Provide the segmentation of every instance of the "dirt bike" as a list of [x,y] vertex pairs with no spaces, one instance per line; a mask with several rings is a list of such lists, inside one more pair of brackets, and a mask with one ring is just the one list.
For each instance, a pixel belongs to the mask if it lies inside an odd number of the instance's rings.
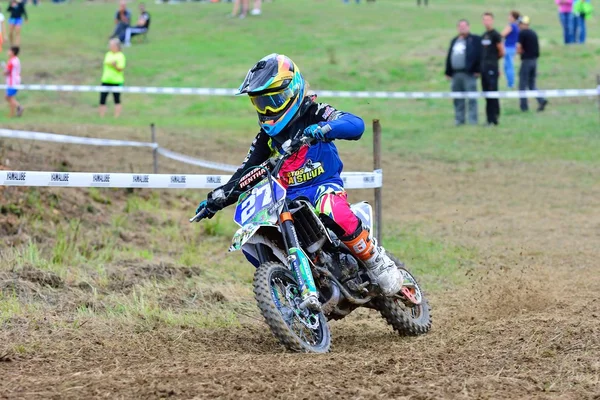
[[[365,307],[377,310],[400,335],[413,336],[427,333],[431,328],[430,307],[417,281],[401,262],[388,253],[401,273],[403,284],[401,291],[389,298],[380,294],[377,286],[369,281],[366,268],[362,261],[356,258],[331,230],[327,228],[308,200],[300,198],[292,200],[286,199],[286,189],[279,183],[277,176],[285,160],[292,155],[303,145],[310,145],[312,140],[304,137],[295,141],[289,140],[282,146],[284,154],[269,160],[270,169],[263,166],[249,168],[262,168],[264,178],[250,189],[239,196],[233,220],[241,227],[235,234],[229,251],[242,250],[247,259],[256,266],[253,283],[255,298],[261,312],[272,332],[287,349],[300,352],[324,353],[330,351],[331,337],[328,321],[342,319],[358,307]],[[371,206],[365,202],[351,204],[351,208],[367,229],[372,230],[373,212]],[[312,304],[305,300],[308,292],[318,293],[318,304]],[[201,211],[189,221],[198,221],[207,216]]]

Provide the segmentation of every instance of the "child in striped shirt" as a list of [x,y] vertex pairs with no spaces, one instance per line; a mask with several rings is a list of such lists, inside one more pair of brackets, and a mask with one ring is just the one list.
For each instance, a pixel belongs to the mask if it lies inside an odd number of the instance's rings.
[[8,52],[8,63],[6,64],[4,74],[6,78],[6,84],[7,88],[5,97],[10,107],[10,112],[9,116],[13,118],[15,115],[19,117],[23,114],[23,109],[16,98],[18,90],[14,87],[21,84],[21,64],[18,56],[20,48],[16,46],[12,46]]

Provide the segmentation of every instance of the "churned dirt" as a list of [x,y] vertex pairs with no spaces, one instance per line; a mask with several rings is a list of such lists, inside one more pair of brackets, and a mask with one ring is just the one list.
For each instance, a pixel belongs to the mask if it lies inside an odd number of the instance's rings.
[[[18,353],[0,348],[0,398],[142,398],[331,399],[344,398],[363,399],[394,398],[419,399],[529,399],[533,398],[600,399],[600,210],[599,168],[565,163],[531,164],[513,162],[467,165],[442,163],[428,160],[394,160],[386,154],[385,173],[385,222],[388,226],[421,223],[425,232],[477,252],[477,266],[463,286],[430,293],[434,326],[430,334],[416,338],[398,338],[375,312],[359,311],[342,321],[332,323],[333,352],[322,356],[286,353],[259,319],[250,318],[239,327],[212,329],[166,327],[150,323],[142,330],[95,320],[80,326],[51,324],[55,316],[49,314],[46,321],[13,321],[10,330],[0,331],[1,343],[28,343],[34,351]],[[116,266],[110,276],[117,290],[125,290],[132,281],[184,275],[175,265],[147,264],[137,269]],[[26,268],[2,280],[22,291],[49,293],[65,284],[56,276]],[[346,165],[370,166],[368,161],[348,154]],[[18,222],[8,220],[1,229],[18,229]],[[60,155],[75,166],[78,159]],[[353,192],[351,197],[357,201],[363,192]],[[213,301],[225,301],[217,295]]]

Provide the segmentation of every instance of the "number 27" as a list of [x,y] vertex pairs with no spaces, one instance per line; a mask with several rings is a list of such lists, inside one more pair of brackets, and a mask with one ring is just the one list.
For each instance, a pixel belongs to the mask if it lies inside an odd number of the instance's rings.
[[242,224],[246,223],[248,219],[252,217],[255,213],[256,209],[255,205],[257,200],[262,197],[262,202],[261,209],[263,208],[272,202],[270,185],[266,184],[257,189],[256,193],[252,193],[241,205],[242,208],[241,219]]

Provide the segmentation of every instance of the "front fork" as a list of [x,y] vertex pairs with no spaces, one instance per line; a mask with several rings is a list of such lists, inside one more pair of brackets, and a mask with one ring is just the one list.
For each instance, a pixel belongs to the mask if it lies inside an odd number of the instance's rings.
[[288,256],[288,265],[294,273],[298,283],[302,298],[301,308],[310,308],[316,311],[321,307],[318,301],[318,294],[308,258],[301,248],[293,222],[293,218],[286,204],[280,216],[280,227],[284,240]]

